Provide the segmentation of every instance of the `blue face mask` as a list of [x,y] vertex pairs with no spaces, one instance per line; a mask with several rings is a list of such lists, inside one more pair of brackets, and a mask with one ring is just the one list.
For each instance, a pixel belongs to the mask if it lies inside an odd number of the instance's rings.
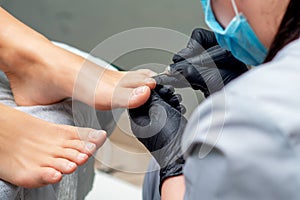
[[244,15],[238,12],[235,2],[232,0],[233,7],[236,13],[236,15],[232,20],[225,30],[224,29],[215,18],[211,5],[211,0],[201,0],[205,15],[205,20],[207,24],[215,33],[218,42],[221,47],[226,49],[230,51],[236,58],[249,65],[257,66],[262,63],[265,59],[267,55],[268,50],[264,46],[258,38],[248,22]]

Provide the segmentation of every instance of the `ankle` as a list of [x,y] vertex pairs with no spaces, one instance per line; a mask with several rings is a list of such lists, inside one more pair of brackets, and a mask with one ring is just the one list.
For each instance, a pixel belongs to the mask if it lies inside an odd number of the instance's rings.
[[[41,49],[42,45],[37,44],[25,45],[24,46],[18,45],[14,45],[10,43],[11,44],[8,46],[2,45],[0,51],[1,71],[2,70],[7,73],[15,74],[22,73],[26,72],[28,68],[35,65],[39,65],[42,61],[42,57],[40,47]],[[45,45],[50,45],[45,42],[44,42],[43,46]]]
[[51,47],[45,50],[44,50],[41,61],[41,65],[46,67],[47,69],[49,81],[52,81],[53,86],[58,89],[60,93],[67,97],[72,97],[73,90],[76,79],[85,60],[85,59],[70,52],[66,50],[56,46],[51,43]]
[[43,82],[52,87],[57,89],[56,91],[58,95],[66,98],[72,96],[72,92],[77,75],[79,72],[80,68],[84,61],[85,60],[81,57],[73,54],[61,48],[56,46],[48,41],[39,41],[39,42],[30,46],[26,46],[22,48],[17,48],[12,51],[8,51],[7,53],[0,57],[0,60],[6,62],[2,62],[1,70],[3,70],[8,76],[12,76],[17,79],[21,80],[25,80],[29,78],[35,79],[39,79]]

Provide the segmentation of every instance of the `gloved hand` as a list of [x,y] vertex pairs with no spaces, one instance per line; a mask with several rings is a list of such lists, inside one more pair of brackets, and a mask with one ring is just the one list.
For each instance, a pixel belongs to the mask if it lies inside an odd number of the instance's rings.
[[181,149],[181,140],[184,129],[188,121],[182,116],[182,109],[180,105],[180,98],[171,92],[166,93],[165,87],[158,87],[152,92],[148,101],[142,106],[138,108],[129,110],[131,128],[134,134],[138,139],[151,153],[161,167],[160,174],[161,186],[164,180],[169,177],[181,175],[184,162]]
[[246,65],[238,60],[228,51],[219,47],[213,32],[202,29],[195,29],[192,34],[191,38],[186,48],[180,51],[178,54],[174,55],[173,60],[174,64],[170,65],[170,70],[168,75],[160,75],[155,78],[157,84],[168,85],[172,85],[179,88],[187,87],[191,87],[196,90],[201,90],[206,97],[213,93],[222,89],[224,85],[225,85],[248,70]]

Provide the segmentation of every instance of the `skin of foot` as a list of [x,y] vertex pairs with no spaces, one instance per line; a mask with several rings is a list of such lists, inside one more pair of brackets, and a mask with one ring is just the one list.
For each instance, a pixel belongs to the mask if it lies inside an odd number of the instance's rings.
[[54,45],[45,37],[19,21],[0,7],[0,70],[4,71],[9,79],[16,103],[23,106],[44,105],[52,104],[60,101],[65,98],[74,97],[73,90],[77,89],[75,97],[76,99],[95,107],[97,109],[108,109],[121,107],[128,108],[132,108],[137,107],[145,103],[150,94],[150,89],[155,88],[155,80],[150,78],[156,74],[149,70],[141,70],[130,72],[119,72],[106,69],[86,60],[83,58]]
[[[23,106],[44,105],[55,103],[72,96],[98,109],[107,109],[119,107],[136,107],[144,103],[150,95],[150,89],[155,87],[154,79],[148,78],[156,74],[148,70],[144,70],[133,72],[116,72],[102,68],[92,63],[88,63],[81,57],[55,46],[43,36],[22,23],[8,13],[0,7],[0,70],[5,72],[9,79],[16,103]],[[34,188],[59,182],[64,174],[73,173],[78,165],[84,164],[96,149],[100,147],[106,138],[106,132],[97,132],[93,130],[53,124],[43,121],[9,107],[0,104],[0,155],[1,159],[0,170],[0,179],[25,188]]]
[[56,183],[60,181],[63,174],[69,174],[75,171],[78,166],[84,164],[88,159],[104,142],[107,134],[103,131],[97,131],[85,128],[80,128],[64,125],[56,125],[33,117],[27,114],[1,104],[0,105],[0,121],[1,125],[0,134],[0,155],[1,159],[0,170],[0,178],[15,185],[27,188],[34,188]]
[[[106,69],[95,64],[56,46],[51,43],[46,43],[42,46],[47,47],[35,54],[31,59],[23,59],[19,57],[20,52],[17,52],[14,58],[20,58],[13,61],[16,67],[6,68],[5,72],[10,82],[11,87],[16,103],[23,106],[44,105],[52,104],[60,101],[66,98],[70,97],[88,104],[93,107],[100,110],[106,110],[114,108],[133,108],[138,107],[146,102],[150,95],[150,90],[154,88],[156,84],[154,78],[150,78],[157,74],[149,70],[145,69],[127,72],[123,72]],[[28,53],[27,58],[33,55]],[[25,52],[20,55],[24,57]],[[52,59],[61,57],[63,59]]]

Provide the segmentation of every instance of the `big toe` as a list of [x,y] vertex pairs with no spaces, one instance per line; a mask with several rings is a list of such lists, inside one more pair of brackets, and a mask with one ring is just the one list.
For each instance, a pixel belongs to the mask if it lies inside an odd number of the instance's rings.
[[118,107],[133,109],[131,108],[136,108],[142,105],[147,101],[150,96],[150,94],[151,92],[149,87],[145,86],[142,86],[134,89],[124,88],[122,90],[118,91],[118,95],[116,95],[116,98],[113,98],[114,103],[112,103]]

